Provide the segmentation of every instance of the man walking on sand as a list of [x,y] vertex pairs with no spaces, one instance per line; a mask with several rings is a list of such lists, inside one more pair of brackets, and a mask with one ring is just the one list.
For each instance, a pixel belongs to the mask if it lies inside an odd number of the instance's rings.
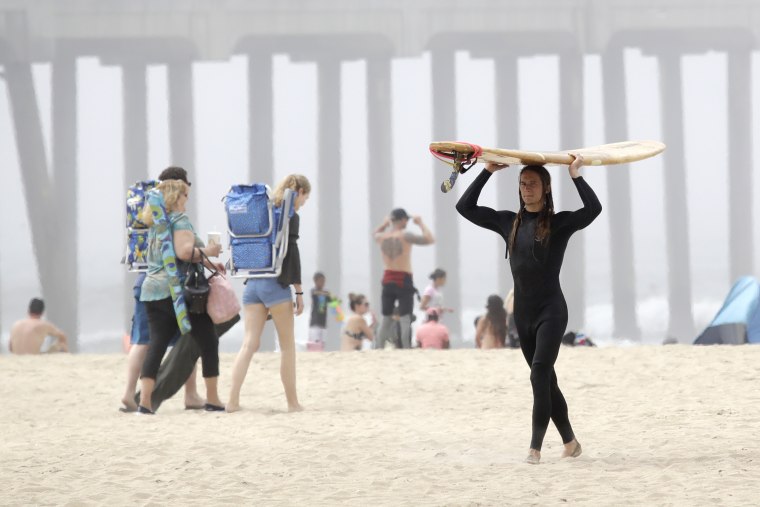
[[419,216],[412,217],[412,221],[421,228],[421,236],[405,230],[410,217],[402,207],[392,210],[390,215],[374,232],[375,240],[380,246],[385,270],[382,281],[381,309],[383,317],[380,329],[375,338],[375,349],[383,349],[386,341],[392,341],[393,311],[397,301],[399,310],[401,331],[401,348],[411,348],[411,328],[414,291],[411,264],[411,250],[413,245],[429,245],[434,243],[434,236]]
[[[16,354],[37,354],[51,352],[68,352],[67,337],[63,332],[51,323],[41,319],[45,308],[43,300],[34,297],[29,304],[28,317],[14,323],[10,332],[9,351]],[[45,343],[48,336],[52,339],[51,343]]]

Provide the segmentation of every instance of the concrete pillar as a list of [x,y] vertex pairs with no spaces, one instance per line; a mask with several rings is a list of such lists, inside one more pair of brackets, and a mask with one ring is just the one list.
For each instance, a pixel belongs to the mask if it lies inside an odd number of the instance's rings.
[[[501,54],[494,58],[495,70],[496,122],[497,146],[504,148],[519,148],[519,128],[520,114],[518,88],[518,57],[514,54]],[[521,166],[503,170],[504,174],[498,179],[497,208],[517,211],[519,207],[519,172]],[[505,259],[506,247],[499,243],[499,247],[496,252],[495,261],[497,267],[499,295],[504,298],[508,292],[514,285],[508,260]]]
[[[272,54],[267,51],[252,51],[247,53],[248,59],[248,92],[249,160],[248,179],[247,183],[267,183],[273,190],[276,185],[274,170],[274,113],[273,104],[274,98],[273,85]],[[261,339],[261,350],[275,350],[276,341],[274,325],[265,325]],[[308,294],[309,282],[311,278],[308,273],[302,273],[302,280],[305,291],[304,300],[305,305],[311,305]]]
[[752,103],[751,74],[752,70],[751,53],[748,49],[735,49],[728,52],[728,128],[729,216],[729,250],[730,262],[729,269],[730,283],[734,283],[738,277],[754,274],[753,267],[754,252],[753,235],[753,190],[752,173],[753,169],[752,152]]
[[[604,210],[609,215],[610,233],[610,248],[612,279],[613,326],[613,337],[641,340],[641,332],[637,321],[636,306],[636,293],[630,174],[628,165],[613,166],[607,170],[608,204]],[[622,48],[614,47],[607,50],[602,56],[603,90],[605,135],[607,142],[616,142],[628,139],[625,69]]]
[[265,182],[273,187],[277,183],[274,179],[274,162],[273,157],[274,137],[273,104],[272,55],[268,52],[252,52],[248,54],[249,132],[249,182]]
[[[433,205],[433,220],[431,224],[427,217],[422,217],[430,226],[436,238],[436,266],[447,271],[447,284],[445,290],[447,304],[456,310],[455,318],[447,319],[452,347],[460,347],[462,343],[461,311],[465,306],[461,298],[459,216],[455,208],[458,192],[445,195],[440,194],[438,177],[432,186],[434,194]],[[432,54],[432,64],[433,140],[447,140],[456,138],[456,119],[455,61],[453,49],[433,49]],[[467,177],[457,185],[467,185]],[[434,174],[441,174],[437,166]],[[431,164],[440,164],[434,158]],[[476,248],[473,244],[466,248]]]
[[[391,110],[392,106],[391,89],[391,59],[385,56],[370,58],[367,62],[367,98],[369,167],[368,182],[369,220],[370,228],[367,233],[370,256],[370,291],[367,297],[379,307],[381,291],[381,274],[383,270],[382,257],[378,246],[375,242],[372,232],[385,218],[394,206],[393,197],[393,183],[392,125]],[[341,298],[347,298],[342,293]]]
[[[169,131],[171,155],[171,164],[185,168],[188,172],[190,182],[199,178],[195,165],[194,113],[193,94],[193,74],[192,61],[188,60],[170,61],[167,67]],[[187,208],[187,212],[193,221],[199,220],[197,210],[198,192],[190,192]],[[163,168],[150,168],[149,177],[155,177]]]
[[[124,195],[126,195],[126,189],[137,181],[148,179],[149,175],[148,167],[147,100],[146,65],[141,62],[129,62],[122,65],[123,101],[123,136],[124,158]],[[125,273],[123,285],[123,303],[125,332],[130,329],[134,306],[134,301],[132,289],[136,275],[129,273]],[[150,177],[158,176],[151,173]]]
[[[318,181],[316,188],[319,203],[317,237],[317,268],[325,274],[330,290],[338,294],[343,294],[341,275],[342,226],[341,183],[341,63],[339,59],[320,59],[318,63]],[[326,350],[339,350],[339,340],[332,333],[326,344]],[[302,273],[307,282],[311,278],[311,273]]]
[[692,340],[694,333],[694,326],[692,312],[692,293],[690,276],[689,221],[686,193],[687,188],[684,151],[683,104],[681,65],[681,55],[675,52],[665,52],[658,57],[659,65],[664,143],[669,147],[664,153],[664,169],[666,238],[668,266],[668,295],[670,314],[668,334],[682,341]]
[[[560,70],[560,146],[564,149],[583,146],[584,121],[583,106],[583,55],[575,49],[562,53],[559,58]],[[568,304],[568,329],[579,330],[584,327],[586,305],[585,292],[585,261],[584,234],[581,232],[569,242],[564,259],[561,274],[562,289]],[[559,191],[562,210],[574,210],[583,205],[565,166],[561,166],[558,176],[559,182],[553,186],[553,192]]]
[[[3,329],[2,322],[3,324],[2,313],[2,307],[3,303],[2,292],[3,294],[2,288],[3,286],[1,272],[0,275],[0,338],[3,333]],[[1,64],[0,67],[0,81],[5,81],[5,71]],[[2,257],[2,252],[0,252],[0,264],[3,262]],[[0,353],[3,351],[0,347]],[[0,63],[2,63],[2,60],[0,60]]]
[[56,223],[54,231],[55,257],[53,261],[59,267],[55,271],[55,282],[50,290],[47,317],[67,334],[71,344],[70,348],[73,353],[78,349],[77,339],[79,331],[78,228],[78,213],[77,140],[77,103],[76,58],[70,55],[65,55],[54,58],[52,68],[52,151],[53,179],[55,188],[52,213],[48,217]]
[[123,133],[124,151],[125,181],[125,188],[139,180],[144,180],[151,176],[148,171],[147,96],[146,67],[144,63],[130,63],[123,64],[122,71],[123,99],[124,113],[123,117],[124,125]]
[[[60,302],[51,298],[57,293],[55,289],[55,272],[60,266],[51,253],[56,251],[53,242],[56,224],[50,218],[51,211],[48,204],[54,200],[53,188],[49,179],[42,128],[31,66],[29,62],[9,62],[4,64],[6,80],[24,191],[24,195],[31,229],[32,242],[41,286],[43,299],[47,300],[48,310]],[[70,336],[72,348],[76,347],[76,336]]]

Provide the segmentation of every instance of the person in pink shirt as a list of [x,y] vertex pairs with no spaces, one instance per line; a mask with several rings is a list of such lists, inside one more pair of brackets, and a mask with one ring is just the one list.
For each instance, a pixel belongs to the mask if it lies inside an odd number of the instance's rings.
[[427,318],[425,322],[418,327],[416,334],[416,339],[420,347],[424,349],[428,348],[433,349],[448,349],[450,344],[449,341],[449,335],[447,327],[439,322],[438,311],[431,307],[427,312]]

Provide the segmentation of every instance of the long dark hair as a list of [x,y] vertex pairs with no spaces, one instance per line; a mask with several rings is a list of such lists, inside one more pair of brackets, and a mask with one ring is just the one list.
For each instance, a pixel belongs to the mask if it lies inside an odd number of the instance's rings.
[[[551,176],[547,169],[543,166],[534,165],[524,166],[520,173],[520,177],[527,171],[531,171],[537,174],[541,180],[542,184],[542,192],[544,192],[545,199],[543,208],[539,213],[535,240],[538,240],[542,245],[546,245],[550,234],[550,226],[551,218],[554,213],[554,205],[551,191],[547,192],[545,190],[550,188],[551,182]],[[509,253],[512,254],[513,249],[518,229],[522,221],[525,204],[520,191],[518,187],[518,193],[520,205],[519,210],[512,226],[509,239]]]
[[507,334],[507,314],[504,305],[503,299],[497,295],[490,295],[487,300],[487,312],[485,317],[488,321],[492,331],[500,343],[503,348],[505,346]]

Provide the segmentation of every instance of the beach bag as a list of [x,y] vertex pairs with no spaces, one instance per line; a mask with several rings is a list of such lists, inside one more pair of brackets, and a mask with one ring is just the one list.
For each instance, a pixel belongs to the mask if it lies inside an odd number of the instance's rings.
[[218,324],[229,321],[240,313],[241,306],[237,296],[229,280],[221,273],[217,272],[208,277],[209,292],[206,310],[213,323]]
[[137,182],[128,188],[126,196],[126,217],[127,249],[125,257],[125,261],[130,271],[145,271],[147,267],[148,226],[141,221],[140,216],[145,204],[145,194],[159,183],[157,180],[146,180]]
[[235,276],[240,271],[244,277],[275,277],[280,275],[283,260],[287,250],[287,229],[290,217],[294,214],[294,192],[286,190],[282,204],[275,207],[271,197],[271,191],[267,185],[255,183],[251,185],[236,185],[231,187],[224,199],[228,223],[231,257],[230,261],[231,275]]
[[188,313],[199,314],[206,313],[210,287],[204,272],[204,266],[200,263],[190,263],[188,267],[183,289],[183,294]]

